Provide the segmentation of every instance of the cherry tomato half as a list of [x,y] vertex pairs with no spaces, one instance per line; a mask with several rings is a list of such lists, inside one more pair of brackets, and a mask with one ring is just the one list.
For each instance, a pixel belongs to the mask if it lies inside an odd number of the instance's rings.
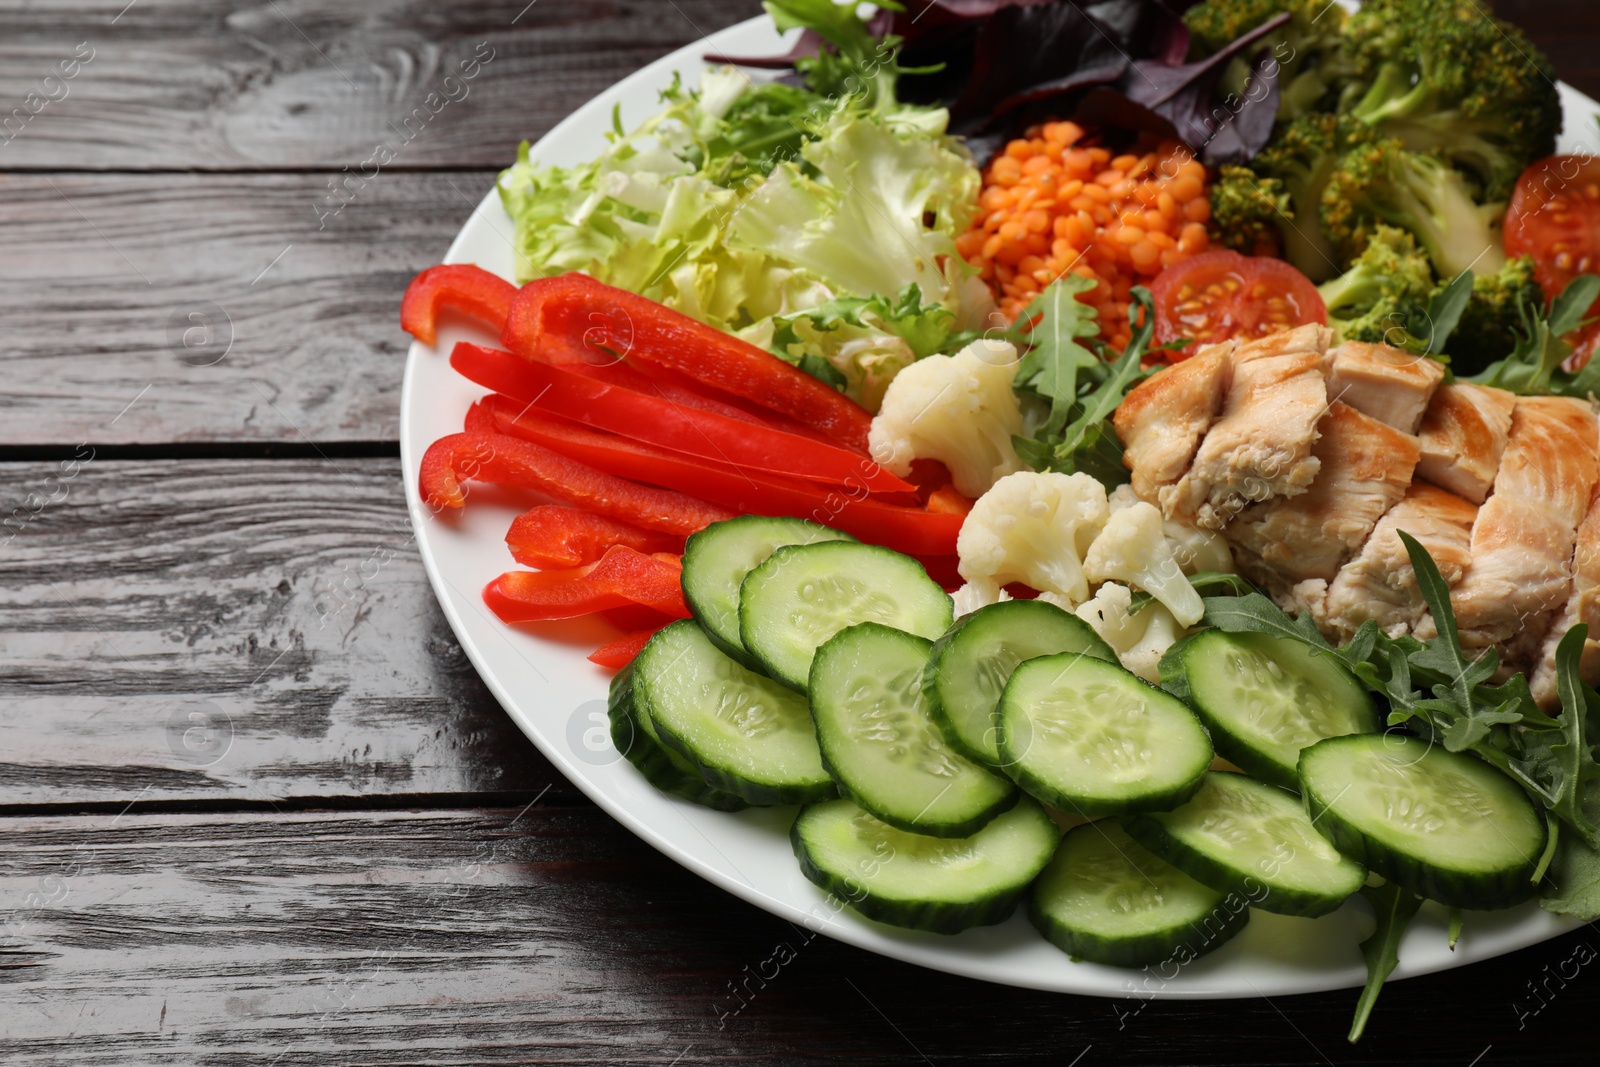
[[[1313,283],[1289,263],[1272,257],[1248,257],[1230,250],[1214,250],[1183,261],[1159,273],[1150,287],[1156,308],[1155,341],[1160,344],[1187,337],[1203,345],[1233,338],[1249,340],[1308,323],[1327,324],[1326,307]],[[1192,345],[1181,351],[1169,353],[1169,361],[1185,359],[1197,346]]]
[[[1535,273],[1547,299],[1552,299],[1580,273],[1600,273],[1600,158],[1588,155],[1557,155],[1535,162],[1520,177],[1509,205],[1504,226],[1504,248],[1509,256],[1530,255],[1535,260]],[[1567,339],[1577,349],[1567,362],[1568,369],[1582,368],[1600,345],[1600,324],[1595,324]],[[1600,300],[1588,310],[1588,317],[1600,316]]]

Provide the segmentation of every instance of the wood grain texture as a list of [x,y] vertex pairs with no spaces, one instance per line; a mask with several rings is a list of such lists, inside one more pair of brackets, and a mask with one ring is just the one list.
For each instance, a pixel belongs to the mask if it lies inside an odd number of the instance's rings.
[[75,465],[0,464],[0,500],[7,501],[0,543],[0,804],[109,803],[142,800],[280,801],[285,799],[497,792],[530,795],[555,783],[561,796],[576,794],[499,709],[463,655],[428,585],[411,535],[396,460],[118,462],[88,459]]
[[[122,1067],[147,1064],[722,1064],[1216,1064],[1411,1063],[1463,1067],[1492,1047],[1481,1063],[1592,1064],[1590,1044],[1562,1039],[1600,1003],[1594,975],[1572,960],[1599,940],[1589,930],[1473,969],[1398,983],[1386,991],[1360,1049],[1343,1043],[1355,992],[1222,1003],[1082,998],[1008,989],[903,966],[795,928],[709,887],[622,832],[595,809],[537,806],[524,811],[76,816],[9,820],[0,881],[0,1055],[9,1066]],[[1526,987],[1545,981],[1542,1010]]]
[[7,337],[0,349],[0,444],[393,441],[398,438],[399,394],[409,338],[398,327],[398,303],[415,272],[438,261],[495,177],[488,172],[448,174],[383,173],[320,230],[316,210],[327,180],[313,175],[0,176],[0,227],[8,249],[0,259],[0,286],[6,294]]
[[[0,167],[60,170],[136,170],[338,168],[368,159],[378,142],[394,142],[406,119],[425,106],[431,114],[401,150],[397,166],[500,167],[513,158],[519,140],[539,137],[587,99],[654,59],[761,11],[758,0],[477,0],[444,4],[426,0],[374,0],[362,3],[304,0],[239,4],[224,0],[71,0],[41,4],[7,0],[0,7],[0,101],[6,114],[36,91],[49,100],[0,147]],[[64,87],[41,83],[78,55],[85,57]]]

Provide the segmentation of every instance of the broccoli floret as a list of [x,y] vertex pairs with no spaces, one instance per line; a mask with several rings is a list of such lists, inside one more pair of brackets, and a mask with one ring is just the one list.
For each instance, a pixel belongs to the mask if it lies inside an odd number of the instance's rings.
[[1289,199],[1290,210],[1279,217],[1284,257],[1314,282],[1325,281],[1340,273],[1342,264],[1319,221],[1323,195],[1329,179],[1345,153],[1370,138],[1370,133],[1364,125],[1347,121],[1330,114],[1310,114],[1277,128],[1272,138],[1252,162],[1252,169],[1261,178],[1275,180]]
[[1348,57],[1358,76],[1342,92],[1341,108],[1387,137],[1398,137],[1414,150],[1433,151],[1474,176],[1485,199],[1504,198],[1528,164],[1553,152],[1561,124],[1561,108],[1551,64],[1517,27],[1491,16],[1478,0],[1368,0],[1347,22]]
[[[1327,0],[1209,0],[1187,10],[1183,19],[1190,32],[1194,52],[1207,56],[1272,18],[1287,12],[1291,20],[1260,43],[1278,60],[1279,118],[1288,121],[1332,103],[1353,72],[1344,56],[1343,26],[1347,17],[1343,9]],[[1250,65],[1244,57],[1232,60],[1219,80],[1221,92],[1244,93]]]
[[1526,307],[1541,308],[1544,304],[1544,294],[1535,277],[1532,257],[1524,256],[1509,260],[1497,273],[1481,273],[1474,277],[1473,292],[1447,345],[1453,363],[1462,374],[1472,374],[1509,355],[1517,345],[1519,333],[1524,331],[1521,308]]
[[1281,248],[1281,232],[1292,220],[1293,208],[1280,180],[1258,177],[1249,167],[1224,165],[1212,187],[1210,231],[1214,240],[1224,246],[1247,255],[1277,255]]
[[1347,152],[1338,162],[1322,193],[1321,220],[1323,232],[1347,266],[1370,244],[1376,228],[1381,222],[1410,231],[1427,251],[1439,277],[1449,279],[1468,269],[1493,275],[1506,263],[1496,226],[1504,211],[1504,203],[1476,204],[1466,179],[1448,164],[1430,155],[1410,151],[1398,139],[1386,139]]
[[1345,273],[1318,288],[1328,310],[1328,322],[1340,343],[1347,340],[1394,344],[1397,348],[1426,309],[1435,281],[1428,257],[1409,232],[1381,224],[1374,229],[1371,242]]

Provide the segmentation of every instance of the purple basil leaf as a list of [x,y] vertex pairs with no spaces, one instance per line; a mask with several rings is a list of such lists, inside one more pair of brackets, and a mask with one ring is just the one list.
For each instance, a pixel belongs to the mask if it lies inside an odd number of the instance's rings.
[[[977,37],[972,68],[964,90],[950,106],[952,131],[971,134],[992,126],[997,117],[1024,102],[1018,98],[1052,82],[1064,83],[1063,90],[1032,95],[1034,100],[1057,95],[1083,86],[1073,84],[1078,72],[1117,69],[1110,81],[1123,72],[1128,63],[1124,50],[1108,31],[1098,26],[1074,3],[1046,6],[1005,8],[985,21]],[[1082,85],[1094,84],[1103,78],[1091,78]]]

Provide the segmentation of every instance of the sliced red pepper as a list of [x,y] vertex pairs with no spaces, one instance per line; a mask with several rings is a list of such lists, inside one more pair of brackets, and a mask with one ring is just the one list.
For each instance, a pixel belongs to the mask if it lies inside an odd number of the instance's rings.
[[635,630],[600,647],[587,658],[597,665],[615,670],[619,670],[631,663],[637,656],[652,636],[668,623],[664,622],[659,626]]
[[442,438],[430,445],[420,465],[420,491],[425,502],[434,507],[462,507],[466,499],[458,480],[464,478],[532,490],[605,516],[661,532],[684,536],[738,513],[677,492],[640,485],[605,472],[525,438],[481,433],[463,433]]
[[648,531],[634,525],[572,507],[541,504],[514,519],[506,538],[513,558],[520,564],[543,569],[567,568],[598,561],[612,545],[623,545],[647,553],[665,552],[682,553],[684,537]]
[[681,593],[681,565],[618,545],[597,562],[563,570],[506,572],[487,584],[483,594],[486,605],[505,623],[518,623],[571,618],[637,603],[679,619],[689,615]]
[[554,345],[566,350],[581,348],[605,351],[634,363],[661,365],[814,427],[864,453],[872,416],[838,391],[763,350],[651,300],[576,273],[529,283],[518,292],[501,341],[511,351],[536,359],[541,348]]
[[401,326],[424,344],[434,344],[437,336],[437,317],[441,307],[449,307],[482,321],[496,330],[504,330],[517,290],[513,284],[470,263],[432,266],[416,276],[406,290],[401,307]]
[[837,485],[852,480],[875,492],[915,492],[915,487],[862,456],[841,447],[665,399],[656,390],[640,391],[607,381],[600,369],[581,374],[549,364],[469,343],[459,343],[451,356],[452,366],[470,380],[495,391],[586,424],[682,454],[794,478]]
[[500,396],[490,396],[480,403],[502,434],[514,434],[570,455],[582,457],[584,462],[615,475],[687,492],[741,514],[803,516],[875,543],[917,556],[953,556],[963,517],[866,499],[865,486],[836,490],[753,471],[744,473],[727,465],[685,457],[552,416]]

